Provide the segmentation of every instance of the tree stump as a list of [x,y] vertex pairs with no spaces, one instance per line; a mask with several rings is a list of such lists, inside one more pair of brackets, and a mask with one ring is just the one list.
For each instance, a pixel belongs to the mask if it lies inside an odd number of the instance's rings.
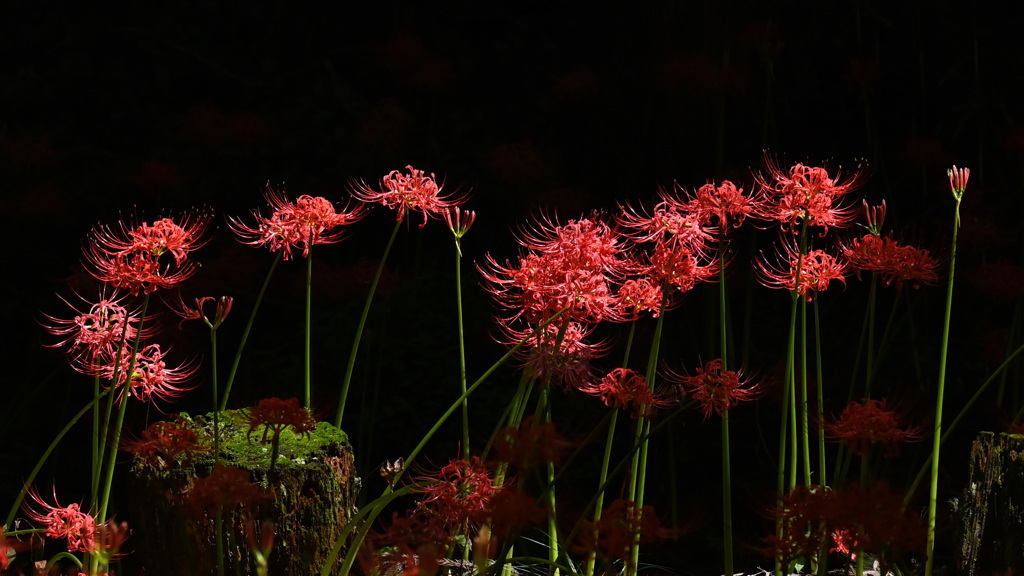
[[967,576],[1024,572],[1024,435],[981,432],[972,446],[970,475],[961,500],[957,504],[957,531],[960,573]]
[[[256,502],[222,512],[225,574],[256,574],[254,558],[246,537],[249,522],[259,531],[262,521],[271,520],[274,526],[273,548],[269,560],[269,574],[319,574],[339,535],[354,512],[360,481],[355,472],[352,449],[345,433],[322,421],[308,437],[295,435],[289,428],[281,432],[278,462],[269,476],[271,444],[261,444],[262,428],[249,437],[248,410],[223,411],[220,415],[221,463],[245,470],[264,496]],[[191,461],[179,457],[169,462],[136,457],[129,473],[128,506],[123,516],[130,521],[131,537],[124,547],[131,552],[124,560],[126,573],[149,576],[216,575],[217,557],[213,513],[198,512],[188,503],[196,479],[209,475],[214,465],[212,451],[192,456]],[[190,417],[181,415],[212,450],[213,415]],[[342,563],[337,560],[329,573],[336,574]]]

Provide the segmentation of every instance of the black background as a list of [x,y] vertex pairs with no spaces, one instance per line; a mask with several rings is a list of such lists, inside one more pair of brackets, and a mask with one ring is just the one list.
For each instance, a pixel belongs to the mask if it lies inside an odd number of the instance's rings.
[[[861,193],[873,203],[887,199],[889,228],[947,258],[953,206],[945,173],[951,163],[972,168],[957,269],[968,274],[986,260],[1019,260],[1022,133],[1022,56],[1010,18],[984,3],[932,2],[661,2],[603,10],[576,3],[170,3],[125,10],[80,3],[5,3],[0,10],[0,211],[4,221],[0,275],[4,344],[0,351],[0,495],[14,494],[42,450],[90,395],[90,381],[69,369],[38,321],[68,311],[55,294],[96,293],[78,260],[91,225],[134,212],[146,218],[202,206],[216,212],[217,235],[197,256],[204,268],[185,291],[193,296],[231,294],[237,308],[221,332],[222,342],[236,342],[272,256],[234,243],[223,221],[262,206],[263,184],[285,182],[290,195],[321,195],[340,202],[353,179],[370,182],[407,164],[437,174],[448,190],[468,192],[478,220],[464,242],[470,379],[503,353],[492,341],[491,305],[469,263],[490,252],[500,259],[516,257],[515,229],[542,211],[565,219],[652,199],[657,188],[733,179],[749,188],[765,149],[785,163],[801,161],[849,170],[864,158],[871,176]],[[374,305],[346,421],[366,477],[381,460],[405,454],[451,400],[455,353],[451,238],[442,222],[400,232],[381,294]],[[370,278],[391,228],[394,216],[378,206],[339,246],[318,247],[314,261],[314,406],[331,421],[354,326]],[[231,401],[240,407],[267,395],[300,396],[304,265],[289,261],[277,271]],[[678,436],[681,510],[704,524],[672,546],[664,561],[677,573],[702,573],[717,566],[716,538],[718,466],[715,424],[691,415]],[[1009,327],[1012,306],[961,283],[956,296],[949,401],[961,403],[998,363],[984,345]],[[774,404],[766,402],[739,425],[738,506],[754,511],[773,489]],[[898,388],[902,402],[920,421],[929,421],[934,375],[943,288],[917,293],[926,369],[918,381]],[[714,320],[713,291],[676,313],[682,325],[666,353],[676,367],[714,353],[699,327]],[[789,309],[784,295],[760,290],[754,330],[776,339],[746,345],[761,374],[771,374],[782,352],[768,346],[786,335],[776,313]],[[47,488],[55,479],[63,503],[73,501],[88,459],[73,437],[60,446],[36,483]],[[976,430],[1010,418],[990,400],[946,453],[945,498],[962,487],[968,440]],[[476,442],[484,442],[517,377],[511,372],[495,376],[494,393],[478,401]],[[862,316],[863,287],[852,279],[826,333],[855,334]],[[178,358],[207,356],[206,334],[199,324],[182,333],[165,317]],[[766,532],[764,522],[751,513],[738,527],[741,559],[749,566],[764,560],[750,550]],[[426,456],[436,466],[453,455],[458,429],[450,427]],[[571,412],[563,418],[566,435],[584,438],[594,420]],[[204,386],[164,412],[208,410]],[[129,414],[132,431],[164,416],[153,409]],[[857,342],[836,340],[838,373]],[[895,463],[917,472],[924,446]],[[896,357],[892,379],[912,373],[909,357]],[[655,502],[667,520],[667,499]],[[743,255],[738,276],[750,275]]]

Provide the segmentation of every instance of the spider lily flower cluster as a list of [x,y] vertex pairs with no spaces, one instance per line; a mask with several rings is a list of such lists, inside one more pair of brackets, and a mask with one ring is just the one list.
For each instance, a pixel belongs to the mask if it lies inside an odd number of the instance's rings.
[[[729,421],[744,417],[744,405],[776,390],[783,394],[774,532],[764,535],[766,552],[780,563],[816,561],[828,539],[850,559],[868,552],[896,559],[902,552],[922,550],[919,525],[898,506],[885,510],[883,525],[863,515],[902,497],[868,473],[871,450],[880,445],[894,459],[901,444],[921,439],[923,429],[870,395],[875,363],[884,348],[869,337],[866,387],[827,393],[856,399],[831,420],[808,401],[807,382],[816,381],[822,398],[825,367],[808,368],[806,339],[797,347],[797,311],[814,304],[829,287],[868,277],[899,293],[938,283],[938,261],[926,250],[882,234],[886,203],[858,211],[850,199],[864,180],[861,166],[849,174],[800,163],[784,168],[766,156],[766,173],[754,173],[752,190],[731,181],[709,182],[692,191],[659,189],[653,206],[623,203],[615,213],[595,212],[566,220],[541,214],[517,233],[521,253],[513,259],[489,254],[475,264],[485,290],[496,306],[497,339],[518,362],[522,377],[505,414],[481,416],[496,433],[475,451],[478,435],[469,433],[469,398],[493,370],[468,387],[463,357],[460,387],[433,391],[456,402],[410,456],[385,463],[385,495],[369,503],[335,548],[343,573],[359,562],[365,573],[436,573],[447,560],[474,558],[478,568],[510,558],[526,533],[544,532],[548,540],[546,565],[591,575],[616,565],[635,575],[640,550],[683,535],[679,525],[663,526],[664,511],[644,501],[648,448],[670,419],[696,411],[703,420],[721,419],[723,433],[723,552],[727,571],[732,572]],[[101,284],[95,300],[75,294],[66,314],[44,314],[42,322],[75,369],[94,378],[93,463],[89,501],[65,506],[42,498],[29,479],[22,513],[51,539],[63,540],[85,573],[100,574],[118,557],[127,529],[107,516],[116,451],[128,451],[160,471],[189,466],[195,456],[214,454],[213,468],[193,481],[185,503],[196,521],[220,520],[222,512],[276,498],[272,487],[257,485],[249,471],[223,462],[216,415],[225,407],[263,291],[253,308],[226,385],[219,389],[215,339],[219,326],[238,315],[233,296],[181,296],[199,267],[193,256],[207,242],[213,216],[203,210],[177,216],[94,227],[84,249],[87,268]],[[340,426],[361,337],[376,286],[397,233],[407,221],[444,220],[455,239],[458,257],[477,216],[460,193],[445,194],[433,174],[409,166],[386,174],[375,188],[357,180],[340,200],[303,195],[292,202],[282,187],[265,186],[266,209],[225,218],[236,241],[274,254],[265,288],[278,261],[307,260],[305,404],[292,394],[264,399],[247,410],[249,440],[272,444],[270,475],[279,459],[278,442],[284,429],[306,438],[318,425],[311,412],[310,331],[313,247],[341,243],[376,204],[395,212],[396,223],[365,305],[342,382],[336,425]],[[773,351],[787,365],[783,383],[748,375],[767,373],[775,366],[741,367],[731,352],[736,336],[728,324],[726,269],[745,258],[759,284],[791,295],[790,348]],[[180,328],[197,319],[210,330],[214,432],[211,440],[178,415],[140,431],[122,430],[125,412],[138,403],[163,408],[199,387],[197,375],[208,367],[195,358],[174,361],[156,326],[162,319],[149,308],[161,304],[181,318]],[[588,490],[595,496],[570,518],[557,497],[568,452],[589,450],[593,444],[567,441],[549,397],[557,392],[608,415],[597,430],[607,435],[599,478]],[[662,329],[698,286],[715,283],[721,299],[719,341],[709,349],[688,351],[661,345]],[[458,405],[463,406],[463,453],[435,471],[413,463],[419,451]],[[810,480],[812,458],[826,470],[825,437],[862,458],[861,482]],[[745,257],[731,240],[752,222],[777,231],[775,248]],[[265,571],[276,543],[273,523],[264,523],[258,544],[252,517],[249,536],[256,566]],[[0,534],[0,569],[21,554],[10,519]],[[950,171],[950,182],[957,200],[966,186],[967,171]],[[405,511],[385,510],[399,493],[413,495],[415,503]],[[859,237],[842,232],[862,215],[869,233]],[[819,451],[810,449],[811,422],[819,426]],[[611,351],[627,349],[620,363],[608,359]],[[620,412],[630,430],[615,429]],[[461,285],[457,303],[461,340]],[[696,362],[710,349],[713,361]],[[610,335],[628,326],[626,338]],[[616,488],[620,497],[603,502]]]

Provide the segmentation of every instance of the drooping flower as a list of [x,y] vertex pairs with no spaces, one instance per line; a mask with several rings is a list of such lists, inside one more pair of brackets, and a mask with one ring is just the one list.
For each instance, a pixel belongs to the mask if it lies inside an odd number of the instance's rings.
[[[208,213],[185,213],[179,224],[171,218],[162,218],[152,223],[143,222],[137,225],[131,220],[120,222],[120,230],[116,231],[108,226],[97,225],[84,249],[89,272],[99,280],[117,288],[127,289],[136,296],[140,291],[148,294],[160,289],[171,288],[195,274],[196,265],[188,256],[206,242],[202,237],[210,225],[211,217]],[[171,254],[173,262],[162,261],[165,254]]]
[[[125,391],[127,381],[127,396],[132,396],[143,402],[167,401],[176,399],[195,387],[182,385],[192,377],[198,369],[198,363],[190,360],[176,367],[168,367],[165,360],[166,352],[162,351],[159,344],[148,344],[140,349],[132,362],[132,350],[128,347],[122,348],[120,364],[113,359],[98,368],[98,374],[111,381],[117,374],[118,400],[123,401],[126,396]],[[131,377],[127,378],[127,371],[131,364]]]
[[266,246],[272,252],[280,251],[284,260],[290,260],[295,249],[301,248],[303,257],[308,257],[311,245],[338,243],[347,231],[345,227],[361,219],[366,213],[362,204],[337,211],[332,203],[324,197],[301,196],[294,202],[289,201],[282,184],[276,191],[268,181],[264,195],[272,211],[271,215],[264,217],[259,210],[252,210],[256,222],[251,226],[234,217],[227,218],[229,226],[242,243],[254,246]]
[[41,524],[46,527],[46,536],[52,538],[63,538],[67,540],[67,547],[70,552],[88,552],[93,548],[96,525],[95,518],[81,510],[79,504],[75,503],[62,507],[56,500],[56,494],[54,489],[54,505],[47,504],[33,487],[28,489],[27,494],[36,504],[42,507],[42,511],[38,511],[26,501],[22,505],[22,509],[30,519]]
[[880,444],[885,446],[885,455],[890,458],[898,453],[899,444],[919,440],[921,431],[919,427],[900,427],[900,416],[897,411],[886,408],[886,399],[866,399],[861,402],[853,402],[846,407],[838,419],[824,422],[825,432],[848,447],[854,454],[861,455],[866,454],[873,445]]
[[380,180],[380,190],[374,190],[364,182],[355,182],[352,187],[353,196],[364,202],[381,204],[388,208],[397,210],[396,221],[402,221],[408,212],[421,212],[424,218],[419,227],[425,226],[430,217],[442,217],[449,208],[456,207],[463,203],[463,198],[442,194],[443,183],[438,185],[433,174],[427,176],[424,171],[415,169],[411,166],[406,166],[407,174],[394,170]]
[[604,376],[600,381],[585,384],[579,388],[582,392],[598,397],[609,407],[619,409],[629,409],[631,417],[635,419],[641,416],[649,416],[653,408],[669,405],[668,400],[658,396],[650,389],[646,377],[630,369],[616,368]]
[[[822,250],[812,250],[801,256],[799,249],[790,241],[782,239],[783,251],[777,258],[777,263],[773,264],[760,259],[757,260],[758,277],[762,284],[770,288],[782,288],[806,297],[809,302],[812,298],[811,292],[821,292],[827,289],[831,281],[839,281],[845,285],[845,262]],[[796,280],[799,270],[799,281]]]
[[[44,314],[49,323],[43,326],[50,333],[64,339],[51,347],[65,347],[72,366],[77,370],[90,374],[94,373],[97,365],[115,357],[117,349],[122,346],[122,338],[125,346],[130,346],[136,337],[136,327],[141,319],[137,312],[129,311],[123,304],[126,295],[122,296],[116,290],[107,295],[105,290],[100,290],[98,301],[93,303],[81,296],[76,294],[89,309],[80,309],[62,297],[75,314],[73,318],[62,318]],[[152,328],[145,328],[143,332],[143,338],[152,336]]]
[[800,223],[806,221],[808,225],[824,227],[823,235],[831,227],[845,227],[851,223],[856,211],[852,207],[840,205],[843,197],[861,185],[863,167],[859,165],[850,177],[843,179],[841,168],[834,177],[829,175],[827,169],[822,167],[811,167],[797,162],[786,173],[781,169],[766,152],[765,159],[768,175],[754,174],[764,196],[759,216],[763,219],[780,222],[784,228],[796,232]]
[[883,237],[872,234],[867,234],[842,247],[843,257],[849,267],[855,270],[859,279],[860,271],[878,273],[884,286],[895,285],[897,290],[902,289],[904,283],[908,283],[916,289],[923,285],[933,285],[938,282],[938,261],[930,256],[929,251],[906,245],[902,245],[890,237]]
[[271,441],[276,441],[283,430],[289,427],[298,435],[304,435],[308,437],[312,431],[318,426],[315,420],[296,398],[285,400],[277,398],[268,398],[262,400],[249,411],[249,430],[247,436],[260,427],[264,426],[261,442],[266,444],[268,433],[273,432]]

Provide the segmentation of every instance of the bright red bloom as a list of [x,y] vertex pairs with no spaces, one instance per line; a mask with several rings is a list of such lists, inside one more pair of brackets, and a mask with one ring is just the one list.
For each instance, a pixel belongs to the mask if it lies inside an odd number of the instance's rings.
[[159,469],[167,469],[177,465],[177,461],[180,455],[182,466],[189,466],[194,454],[210,451],[199,438],[194,428],[179,415],[175,415],[174,420],[158,422],[151,425],[143,431],[141,437],[137,440],[121,442],[121,448],[146,460],[153,466]]
[[846,445],[854,454],[861,455],[866,454],[874,444],[883,444],[886,448],[885,456],[890,457],[897,455],[899,443],[919,440],[921,431],[919,427],[901,428],[897,411],[886,409],[885,399],[867,399],[860,403],[854,402],[848,405],[837,420],[824,423],[826,432]]
[[765,160],[769,174],[768,178],[758,173],[755,177],[765,197],[760,214],[761,218],[780,222],[783,227],[795,232],[799,223],[806,220],[808,225],[824,227],[826,234],[829,227],[844,227],[851,223],[855,212],[851,207],[840,206],[839,201],[847,194],[861,185],[862,166],[858,165],[851,177],[841,180],[841,169],[834,178],[830,177],[827,170],[821,167],[810,167],[799,163],[793,165],[786,174],[766,153]]
[[470,460],[462,459],[454,459],[435,474],[418,480],[415,491],[424,495],[419,502],[419,507],[440,518],[449,529],[460,529],[464,522],[477,518],[486,511],[491,497],[497,490],[488,470],[475,455]]
[[249,430],[247,436],[260,427],[265,426],[261,442],[266,444],[269,431],[273,431],[272,440],[276,440],[284,429],[290,426],[296,434],[308,436],[317,426],[316,421],[305,408],[301,406],[296,398],[285,400],[277,398],[268,398],[262,400],[249,411]]
[[252,211],[257,223],[252,227],[233,217],[228,218],[229,226],[242,243],[254,246],[266,246],[273,252],[281,251],[283,260],[291,259],[293,249],[301,248],[303,257],[308,257],[311,245],[337,243],[343,238],[346,231],[344,227],[357,221],[365,215],[365,208],[360,204],[351,209],[346,206],[339,213],[330,201],[323,197],[301,196],[294,203],[289,201],[283,187],[276,190],[268,182],[264,196],[273,211],[269,217],[265,217],[257,210]]
[[76,503],[63,507],[56,503],[56,494],[54,490],[55,505],[51,505],[46,503],[34,488],[30,488],[27,492],[28,496],[44,509],[40,513],[26,502],[22,503],[22,509],[30,519],[46,526],[46,535],[51,538],[66,538],[69,552],[83,551],[88,552],[93,548],[96,525],[95,519],[90,515],[81,511],[80,505]]
[[689,202],[688,206],[691,211],[716,216],[720,226],[725,228],[741,226],[746,217],[757,213],[759,206],[757,200],[743,194],[743,190],[730,181],[726,180],[716,187],[713,183],[709,183],[699,188],[694,199]]
[[427,176],[424,171],[415,169],[411,166],[405,166],[409,173],[404,175],[398,170],[394,170],[380,180],[380,191],[374,190],[363,182],[354,183],[352,192],[353,196],[364,202],[379,203],[390,209],[397,209],[397,221],[404,220],[407,211],[420,211],[423,215],[423,221],[419,227],[425,226],[429,217],[442,217],[449,208],[458,206],[463,202],[463,198],[453,198],[442,194],[443,183],[438,185],[433,174]]
[[854,269],[859,277],[861,271],[877,273],[885,287],[894,284],[897,290],[902,289],[904,282],[909,282],[912,287],[918,289],[922,284],[933,285],[939,281],[936,271],[938,263],[926,250],[900,244],[891,238],[867,234],[842,247],[843,256],[849,267]]
[[526,338],[530,338],[517,354],[531,375],[542,382],[560,383],[567,388],[577,388],[592,378],[592,360],[601,357],[608,349],[608,345],[605,341],[593,344],[584,341],[593,331],[593,327],[570,321],[562,332],[561,324],[553,321],[537,334],[535,330],[528,329],[516,331],[502,322],[501,326],[511,337],[505,344],[513,345]]
[[657,242],[653,250],[650,254],[650,265],[644,272],[660,284],[667,283],[682,293],[692,290],[697,283],[714,279],[719,271],[717,260],[713,260],[707,252],[703,253],[692,250],[684,244],[673,244],[666,242]]
[[648,385],[647,379],[642,375],[630,369],[615,368],[596,383],[589,383],[579,387],[580,391],[598,397],[609,407],[621,409],[629,408],[631,417],[635,419],[641,416],[650,416],[652,408],[669,405],[668,401],[655,395]]
[[[167,401],[178,398],[194,387],[179,386],[188,380],[198,371],[198,364],[190,361],[176,367],[168,367],[164,358],[165,354],[158,344],[149,344],[139,350],[132,363],[132,350],[127,346],[121,350],[121,360],[117,368],[117,384],[121,389],[119,393],[119,401],[123,401],[125,383],[128,382],[129,396],[133,396],[144,402],[163,400]],[[111,381],[115,375],[115,361],[111,359],[108,363],[98,368],[99,375]],[[132,364],[131,379],[125,377],[130,363]]]
[[621,276],[621,248],[619,238],[607,224],[595,219],[585,218],[562,225],[549,221],[540,222],[519,241],[530,251],[514,266],[499,264],[488,254],[485,266],[477,266],[488,285],[488,291],[494,295],[500,304],[514,313],[511,319],[522,318],[533,325],[568,307],[562,318],[577,321],[598,321],[618,318],[617,303],[612,291],[612,283]]
[[685,203],[678,197],[659,188],[658,194],[661,201],[655,206],[653,217],[644,212],[635,210],[628,205],[622,208],[622,212],[618,219],[619,224],[629,230],[625,235],[636,243],[651,242],[667,243],[672,246],[684,245],[688,250],[703,253],[708,242],[714,239],[718,229],[708,226],[712,213],[710,209],[701,209],[701,203]]
[[754,399],[759,395],[758,384],[751,384],[743,379],[742,371],[723,370],[722,359],[716,359],[709,362],[703,367],[697,367],[695,375],[683,375],[669,371],[665,372],[666,380],[682,386],[686,393],[701,404],[702,410],[706,420],[714,411],[721,415],[740,402]]
[[211,516],[221,507],[229,511],[240,505],[250,506],[265,500],[268,496],[259,486],[251,481],[249,472],[240,468],[219,463],[214,467],[209,476],[194,479],[190,491],[186,497],[187,502],[194,513],[199,516],[205,513]]
[[[206,243],[202,236],[210,225],[211,215],[204,213],[187,213],[182,219],[180,224],[169,218],[163,218],[152,223],[135,224],[121,221],[119,233],[103,225],[93,228],[92,237],[84,250],[90,273],[99,280],[110,284],[116,288],[125,288],[137,295],[140,290],[148,294],[158,289],[172,287],[191,277],[197,268],[187,255]],[[161,258],[168,253],[172,254],[173,262],[162,263]]]
[[[757,264],[760,282],[770,288],[782,288],[791,292],[796,290],[799,295],[804,296],[810,301],[812,291],[819,292],[827,290],[830,282],[834,280],[845,284],[845,263],[822,250],[813,250],[802,256],[796,246],[790,241],[783,240],[783,253],[778,264],[774,265],[758,260]],[[797,279],[798,268],[800,280],[798,284]]]
[[[89,307],[87,312],[79,309],[63,298],[76,315],[71,319],[60,318],[43,314],[52,324],[43,326],[47,331],[64,339],[51,347],[67,347],[66,351],[74,368],[85,373],[93,374],[98,363],[102,363],[115,357],[123,336],[125,345],[129,347],[136,337],[136,326],[141,320],[137,313],[133,313],[123,306],[124,297],[119,297],[117,290],[108,296],[101,290],[98,302],[93,303],[76,294]],[[143,329],[143,338],[151,336],[152,329]]]
[[663,299],[663,293],[660,283],[653,282],[647,277],[638,277],[638,278],[626,280],[620,287],[617,293],[621,313],[628,319],[635,319],[639,317],[640,313],[646,311],[651,312],[652,318],[657,318],[660,313]]

